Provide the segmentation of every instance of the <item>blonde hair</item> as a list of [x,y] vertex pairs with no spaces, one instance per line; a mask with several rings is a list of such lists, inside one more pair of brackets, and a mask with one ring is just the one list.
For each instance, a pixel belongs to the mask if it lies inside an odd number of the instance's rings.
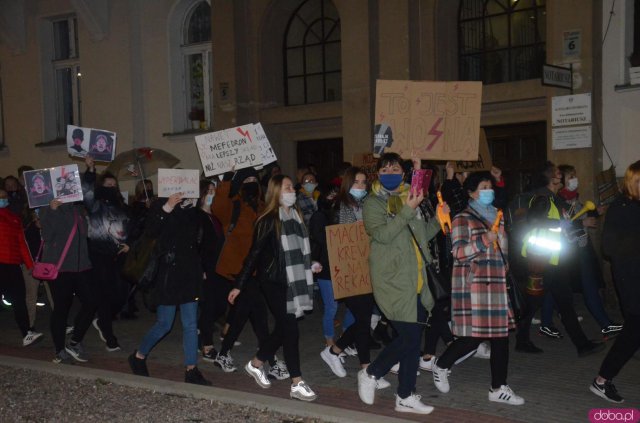
[[626,171],[624,176],[622,190],[623,194],[628,197],[635,200],[640,200],[640,160],[639,160],[629,166]]
[[[265,202],[266,204],[263,213],[257,218],[256,223],[267,217],[274,217],[279,223],[280,219],[279,216],[280,200],[282,192],[282,186],[285,179],[289,179],[293,183],[292,179],[286,175],[281,174],[270,177],[265,197]],[[296,203],[292,207],[299,216],[303,216]],[[280,235],[280,224],[276,225],[276,231],[279,238]]]

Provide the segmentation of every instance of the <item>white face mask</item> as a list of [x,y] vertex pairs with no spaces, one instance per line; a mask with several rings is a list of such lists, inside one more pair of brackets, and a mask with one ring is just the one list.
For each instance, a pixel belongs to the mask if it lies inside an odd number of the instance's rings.
[[293,206],[296,202],[296,194],[294,193],[282,193],[281,196],[280,201],[281,205],[286,206],[284,207],[289,207]]
[[576,191],[578,187],[578,179],[576,176],[575,178],[569,179],[567,182],[567,190],[572,191]]
[[205,198],[205,202],[206,206],[211,206],[212,203],[214,198],[215,194],[207,194]]

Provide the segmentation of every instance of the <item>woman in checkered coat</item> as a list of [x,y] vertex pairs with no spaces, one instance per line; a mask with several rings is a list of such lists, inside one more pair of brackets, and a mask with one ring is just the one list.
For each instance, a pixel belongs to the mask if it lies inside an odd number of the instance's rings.
[[458,337],[445,351],[433,366],[434,385],[443,393],[449,392],[448,371],[457,360],[473,352],[483,340],[491,343],[491,354],[490,361],[492,377],[491,388],[488,395],[489,400],[514,405],[524,405],[524,399],[516,395],[507,384],[508,352],[508,331],[516,326],[509,303],[506,282],[506,266],[500,251],[507,257],[507,239],[504,230],[504,223],[501,219],[497,233],[491,230],[497,215],[497,210],[492,204],[494,199],[493,178],[489,172],[478,172],[470,175],[464,182],[464,187],[470,198],[467,208],[455,217],[452,223],[452,253],[455,260],[452,279],[452,332]]

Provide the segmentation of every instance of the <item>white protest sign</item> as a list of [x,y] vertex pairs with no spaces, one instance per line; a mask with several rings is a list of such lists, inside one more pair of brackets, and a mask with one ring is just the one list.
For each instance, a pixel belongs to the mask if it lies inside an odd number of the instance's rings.
[[253,125],[254,134],[255,134],[254,138],[258,143],[261,153],[262,164],[263,166],[271,163],[277,161],[277,158],[274,151],[261,124],[258,123]]
[[183,198],[199,198],[199,171],[192,169],[168,169],[160,168],[158,171],[158,197],[165,198],[175,193],[179,192],[183,193]]
[[233,170],[239,170],[244,168],[262,165],[260,148],[257,142],[253,139],[254,133],[252,124],[196,136],[195,139],[204,172],[207,177],[224,173]]

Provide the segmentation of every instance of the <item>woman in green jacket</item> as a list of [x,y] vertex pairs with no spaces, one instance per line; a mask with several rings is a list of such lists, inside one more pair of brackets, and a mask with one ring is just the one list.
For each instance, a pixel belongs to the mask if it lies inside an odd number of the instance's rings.
[[[421,249],[427,261],[431,261],[427,242],[437,234],[440,227],[436,219],[426,221],[418,206],[425,199],[422,192],[412,193],[409,186],[405,183],[401,157],[393,152],[382,155],[377,164],[378,180],[373,183],[372,192],[364,203],[363,216],[365,228],[371,240],[371,249],[369,259],[370,271],[374,297],[379,307],[399,334],[378,356],[369,366],[358,373],[358,389],[361,400],[367,404],[373,404],[378,379],[386,375],[394,364],[400,362],[399,377],[395,411],[428,414],[433,411],[433,407],[423,404],[415,393],[416,374],[419,361],[421,332],[428,313],[434,302],[428,287],[425,269],[426,264],[422,258]],[[419,168],[419,160],[414,160],[414,168]],[[445,213],[449,211],[445,204]]]

